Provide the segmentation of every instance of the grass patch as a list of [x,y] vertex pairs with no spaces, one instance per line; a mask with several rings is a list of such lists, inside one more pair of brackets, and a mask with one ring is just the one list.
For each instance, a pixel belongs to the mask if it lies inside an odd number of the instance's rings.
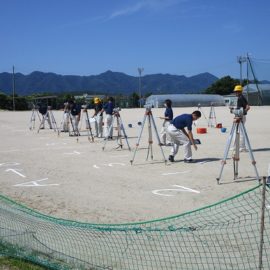
[[10,258],[6,257],[0,257],[0,270],[43,270],[47,269],[29,262],[19,259]]
[[7,257],[0,257],[0,270],[43,270],[47,268],[45,268],[40,266],[20,259],[9,258]]

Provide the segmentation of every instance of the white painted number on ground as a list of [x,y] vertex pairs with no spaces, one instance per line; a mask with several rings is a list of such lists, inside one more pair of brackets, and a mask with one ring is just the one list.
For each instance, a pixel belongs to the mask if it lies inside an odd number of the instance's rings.
[[40,184],[39,182],[45,181],[49,179],[48,178],[44,178],[44,179],[37,180],[26,182],[19,184],[13,185],[17,187],[21,186],[28,187],[37,187],[52,186],[57,186],[60,184]]
[[197,194],[201,192],[187,187],[176,185],[171,185],[176,188],[164,189],[153,190],[152,193],[156,195],[165,196],[176,196],[172,194],[169,193],[176,192],[188,192],[197,193]]

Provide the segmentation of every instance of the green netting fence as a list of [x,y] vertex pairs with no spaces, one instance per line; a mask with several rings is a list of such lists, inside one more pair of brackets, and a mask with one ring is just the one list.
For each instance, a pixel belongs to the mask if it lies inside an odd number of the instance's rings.
[[[213,205],[179,215],[147,222],[123,224],[91,224],[59,219],[44,215],[15,202],[4,196],[0,196],[0,255],[21,258],[43,265],[51,269],[156,269],[178,269],[203,269],[208,270],[213,269],[270,269],[270,246],[270,203],[269,188],[266,188],[264,235],[263,248],[260,249],[262,201],[262,186],[260,185],[231,198],[220,202]],[[261,263],[261,267],[259,268],[259,258],[260,250],[262,250]]]

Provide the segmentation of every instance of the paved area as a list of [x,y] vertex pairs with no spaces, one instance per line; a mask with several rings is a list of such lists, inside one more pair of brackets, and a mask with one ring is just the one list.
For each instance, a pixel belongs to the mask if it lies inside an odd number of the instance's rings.
[[[120,113],[127,133],[132,151],[128,150],[124,140],[124,149],[116,149],[117,141],[108,141],[103,152],[104,141],[96,138],[94,143],[88,141],[88,136],[80,136],[78,142],[75,137],[71,137],[66,133],[58,133],[48,129],[41,130],[37,134],[38,120],[36,120],[36,128],[32,131],[28,130],[31,112],[12,112],[0,111],[0,192],[22,203],[43,213],[57,217],[95,223],[121,223],[150,220],[178,214],[208,205],[229,197],[256,185],[255,174],[248,153],[241,153],[241,159],[239,163],[239,181],[233,181],[233,164],[230,158],[224,168],[220,185],[217,185],[216,177],[220,174],[221,161],[232,124],[233,116],[227,107],[215,107],[216,121],[227,128],[227,133],[222,133],[220,129],[207,127],[207,119],[210,111],[209,106],[201,109],[207,118],[202,117],[194,128],[194,137],[200,139],[202,144],[198,146],[198,151],[193,151],[193,157],[197,162],[193,164],[187,164],[183,162],[183,151],[181,147],[174,163],[164,163],[161,152],[154,134],[153,154],[154,158],[146,161],[148,141],[148,131],[145,125],[139,147],[132,165],[130,164],[140,129],[138,122],[143,120],[145,109],[123,109]],[[270,107],[252,107],[248,116],[246,126],[260,176],[266,175],[270,158],[270,126],[267,119]],[[164,109],[151,109],[159,132],[163,121],[157,117],[163,115]],[[174,108],[175,116],[182,113],[189,113],[198,108]],[[53,111],[58,126],[62,120],[63,112]],[[206,127],[206,134],[196,134],[196,127]],[[167,159],[170,152],[170,147],[165,146],[163,150]],[[127,126],[132,123],[132,127]]]

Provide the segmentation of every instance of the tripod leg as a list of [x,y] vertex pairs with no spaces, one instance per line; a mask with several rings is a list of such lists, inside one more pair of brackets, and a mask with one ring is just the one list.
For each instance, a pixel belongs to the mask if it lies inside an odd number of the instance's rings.
[[148,122],[148,148],[147,156],[146,160],[148,160],[149,155],[149,151],[151,154],[151,160],[153,160],[153,150],[152,145],[153,147],[152,131],[151,124],[150,111],[147,116]]
[[218,185],[221,178],[224,167],[224,166],[226,163],[226,162],[228,155],[231,144],[233,137],[236,126],[236,123],[233,123],[233,124],[229,137],[228,137],[225,149],[223,158],[221,164],[222,164],[221,167],[220,172],[218,178],[216,178]]
[[234,171],[234,180],[236,180],[238,176],[238,170],[240,157],[239,146],[240,138],[240,134],[239,123],[237,123],[236,126],[235,144],[235,152],[233,157]]
[[141,139],[142,134],[146,119],[147,115],[145,113],[144,117],[141,127],[140,133],[137,141],[135,150],[134,151],[133,157],[130,161],[131,165],[132,165],[135,158],[136,153]]
[[[77,136],[77,139],[76,139],[78,143],[78,129],[76,132],[75,129],[72,117],[70,111],[69,113],[69,117],[73,132],[74,136]],[[69,129],[69,136],[73,136],[72,135],[70,131]]]
[[111,133],[112,128],[113,128],[115,116],[114,116],[111,123],[110,127],[107,129],[107,133],[105,139],[104,144],[102,148],[103,152],[105,149],[106,145]]
[[[80,125],[79,123],[78,128],[81,132],[82,130],[82,124],[84,119],[84,115],[85,111],[83,109],[83,113],[80,115],[82,115],[80,121]],[[87,128],[87,123],[86,125],[86,130]],[[85,118],[87,118],[86,116]]]
[[94,136],[93,135],[91,126],[88,113],[87,108],[85,112],[86,114],[86,120],[88,124],[88,138],[89,142],[90,140],[89,133],[91,137],[91,141],[94,142]]
[[120,144],[119,142],[119,146],[121,147],[122,150],[123,146],[123,145],[121,133],[121,128],[119,118],[121,116],[117,115],[119,116],[116,116],[117,128],[117,142],[119,139]]
[[120,129],[122,129],[124,136],[125,139],[128,147],[129,151],[131,151],[130,145],[129,144],[127,135],[122,121],[121,117],[119,117],[120,127]]
[[48,112],[44,115],[42,115],[43,118],[41,122],[38,130],[37,132],[38,134],[40,130],[43,125],[43,129],[45,125],[46,116]]
[[38,116],[40,123],[42,120],[37,110],[35,110],[35,111]]
[[32,110],[32,114],[30,120],[29,129],[32,130],[35,128],[35,117],[34,110]]
[[240,126],[240,127],[242,134],[243,132],[244,138],[246,141],[248,148],[249,155],[256,175],[256,178],[259,182],[260,180],[258,172],[256,165],[256,163],[252,150],[250,143],[245,127],[243,123],[241,121]]
[[59,136],[59,132],[55,118],[52,111],[50,111],[50,117],[52,122],[52,126],[55,132],[56,130]]
[[153,125],[156,136],[158,142],[159,148],[160,146],[161,153],[162,153],[165,164],[167,163],[167,162],[163,149],[161,145],[160,137],[159,136],[155,122],[152,114],[151,113],[151,118]]

